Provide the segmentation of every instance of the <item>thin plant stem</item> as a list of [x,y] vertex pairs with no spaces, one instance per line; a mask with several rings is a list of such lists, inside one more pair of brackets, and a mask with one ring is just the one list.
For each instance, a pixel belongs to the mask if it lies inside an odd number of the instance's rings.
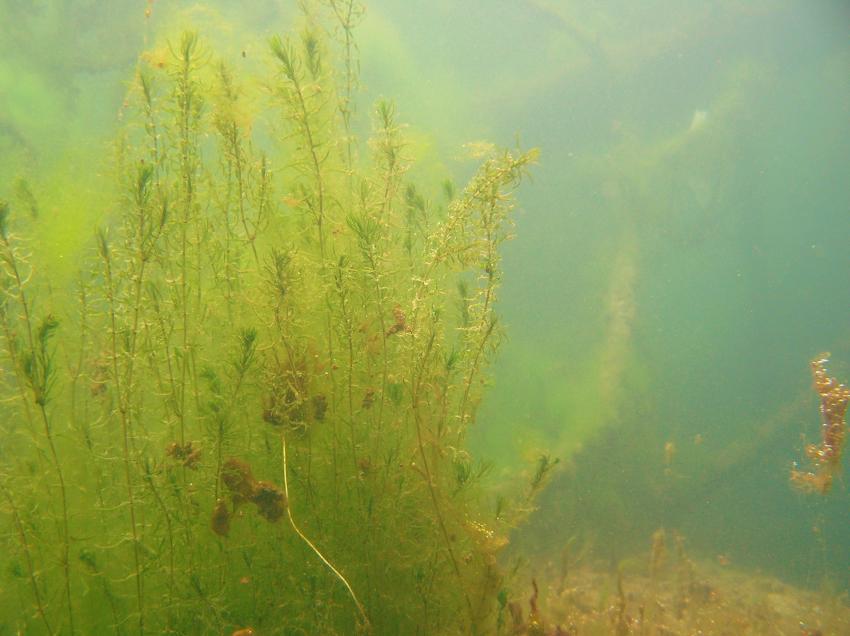
[[296,533],[343,584],[351,597],[359,613],[367,632],[371,632],[371,625],[367,615],[362,605],[358,599],[352,587],[344,576],[322,553],[308,537],[300,530],[293,517],[291,510],[291,501],[288,488],[287,463],[287,450],[285,433],[281,432],[281,440],[284,486],[284,493],[286,497],[286,507],[288,519],[292,528]]
[[[105,235],[101,233],[99,237],[100,247],[106,270],[106,290],[109,307],[109,317],[111,329],[112,365],[122,431],[122,450],[133,546],[137,603],[139,614],[139,634],[144,633],[144,593],[133,481],[131,467],[130,434],[130,406],[132,385],[134,350],[129,351],[126,388],[122,389],[121,376],[118,366],[118,330],[111,258]],[[141,269],[136,276],[133,328],[134,333],[132,340],[135,344],[135,332],[138,327],[140,296],[145,262],[142,258]]]
[[[70,539],[67,491],[63,472],[54,441],[50,422],[46,409],[49,388],[48,369],[43,369],[44,378],[31,377],[30,381],[33,398],[38,407],[53,464],[59,482],[62,507],[62,562],[70,632],[75,634],[75,625],[70,580]],[[33,330],[30,306],[24,290],[24,284],[18,264],[18,257],[10,240],[6,224],[8,209],[6,206],[0,218],[0,234],[5,250],[4,259],[9,267],[15,282],[17,299],[21,307],[31,357],[35,360],[38,356]],[[47,345],[43,341],[39,344],[42,348]]]
[[471,623],[474,619],[474,613],[471,600],[465,588],[457,557],[452,546],[452,541],[445,520],[437,489],[425,448],[422,419],[420,411],[420,401],[419,390],[424,372],[435,340],[435,334],[431,333],[419,367],[418,379],[414,374],[411,390],[411,408],[413,413],[417,442],[417,448],[422,464],[423,473],[443,540],[454,572],[461,586],[469,614]]
[[46,628],[49,635],[54,633],[45,611],[44,606],[39,587],[35,577],[35,571],[28,540],[24,526],[17,508],[11,495],[5,484],[0,481],[0,486],[10,506],[21,546],[27,566],[28,573],[33,592],[37,605],[38,613]]

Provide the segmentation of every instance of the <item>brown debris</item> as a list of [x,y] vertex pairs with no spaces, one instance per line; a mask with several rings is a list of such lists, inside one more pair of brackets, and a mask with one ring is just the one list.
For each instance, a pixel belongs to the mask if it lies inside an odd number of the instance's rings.
[[402,332],[410,332],[411,330],[406,321],[406,315],[399,305],[396,305],[393,309],[393,316],[394,322],[388,329],[385,336],[390,336]]
[[361,402],[361,407],[366,410],[370,409],[373,406],[375,398],[375,390],[369,387],[365,392],[363,398]]
[[328,406],[328,402],[326,396],[323,394],[318,394],[312,397],[312,401],[314,413],[314,417],[316,421],[324,421]]
[[[280,519],[286,509],[287,501],[284,492],[272,482],[256,480],[253,476],[251,467],[245,462],[235,458],[230,458],[223,465],[221,475],[222,481],[230,493],[234,508],[245,502],[250,502],[256,505],[258,513],[270,522],[274,523]],[[213,522],[215,524],[215,512]],[[213,529],[218,532],[214,525]]]
[[260,481],[255,484],[255,494],[252,500],[257,507],[259,514],[269,521],[273,523],[279,520],[283,513],[287,503],[284,493],[275,485],[270,482]]
[[675,532],[667,532],[666,564],[661,564],[661,532],[656,532],[652,538],[653,548],[647,556],[647,567],[631,565],[612,572],[610,557],[599,555],[571,568],[567,577],[563,576],[561,564],[555,559],[534,563],[535,578],[539,588],[532,581],[532,593],[527,605],[522,597],[502,604],[508,616],[500,617],[507,627],[502,633],[514,636],[575,636],[587,634],[616,634],[624,636],[680,636],[702,634],[796,634],[811,636],[822,634],[850,634],[850,607],[844,594],[836,596],[823,592],[801,589],[767,576],[717,564],[714,560],[696,559],[685,552],[685,538]]
[[182,463],[183,466],[192,470],[196,470],[200,461],[202,453],[200,448],[195,448],[192,441],[182,444],[175,442],[170,443],[166,449],[166,455]]
[[230,492],[235,507],[246,501],[251,501],[255,494],[256,481],[253,476],[251,468],[248,464],[235,458],[230,458],[224,463],[221,473],[222,480]]
[[213,510],[211,521],[211,527],[214,532],[220,536],[226,537],[229,533],[230,529],[230,513],[224,499],[219,498]]

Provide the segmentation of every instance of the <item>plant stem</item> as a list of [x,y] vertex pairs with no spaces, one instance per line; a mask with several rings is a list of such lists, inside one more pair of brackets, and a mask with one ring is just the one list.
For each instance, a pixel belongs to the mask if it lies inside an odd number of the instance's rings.
[[[75,632],[75,626],[70,581],[70,538],[66,487],[64,476],[56,449],[46,408],[48,385],[47,370],[43,369],[44,378],[36,378],[34,373],[30,381],[33,398],[38,406],[55,471],[59,482],[62,507],[62,525],[63,529],[62,544],[62,563],[70,631],[73,636]],[[24,289],[24,282],[21,276],[17,255],[4,225],[0,234],[5,250],[4,258],[8,264],[15,282],[17,298],[22,310],[31,358],[35,360],[38,354],[34,337],[30,307]],[[43,348],[46,343],[40,343]],[[43,380],[45,386],[40,386]]]
[[284,483],[284,493],[286,497],[286,506],[288,519],[292,528],[296,533],[343,584],[351,597],[359,613],[367,632],[371,632],[371,625],[364,609],[351,586],[345,577],[330,562],[315,545],[300,529],[295,522],[291,510],[291,501],[288,488],[287,465],[287,454],[285,433],[281,432],[281,441]]
[[465,588],[463,578],[447,527],[429,462],[426,455],[423,431],[423,424],[421,420],[419,391],[422,379],[435,339],[435,333],[431,333],[428,343],[422,356],[421,363],[418,367],[413,367],[419,369],[418,379],[414,373],[411,389],[411,408],[413,412],[417,438],[417,447],[423,466],[423,472],[438,523],[453,570],[460,584],[466,603],[470,618],[470,625],[475,618],[471,600]]
[[105,237],[101,234],[101,251],[106,270],[106,288],[111,329],[111,337],[113,374],[118,401],[118,409],[121,421],[124,468],[133,543],[137,605],[139,613],[139,634],[144,633],[144,594],[133,482],[131,467],[130,444],[130,405],[132,393],[133,364],[135,353],[135,345],[138,326],[141,290],[145,261],[141,258],[140,271],[136,274],[133,326],[131,345],[128,362],[126,387],[122,390],[121,376],[118,366],[117,324],[111,258]]
[[10,506],[27,566],[30,581],[38,609],[38,613],[44,623],[48,634],[54,633],[46,615],[41,595],[35,576],[35,571],[30,550],[29,545],[24,526],[19,513],[10,492],[1,481],[0,486]]

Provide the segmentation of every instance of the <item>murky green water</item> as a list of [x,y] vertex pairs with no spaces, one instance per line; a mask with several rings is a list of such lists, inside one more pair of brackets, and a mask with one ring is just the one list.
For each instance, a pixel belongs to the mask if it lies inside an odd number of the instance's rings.
[[[696,561],[714,561],[747,577],[761,573],[819,592],[840,605],[850,585],[846,472],[838,459],[807,460],[804,446],[824,442],[809,362],[829,350],[828,374],[850,382],[846,240],[850,199],[850,10],[841,2],[720,2],[402,1],[252,2],[6,2],[0,3],[0,199],[2,272],[0,392],[0,633],[350,634],[557,633],[554,618],[540,627],[516,614],[551,563],[579,559],[627,577],[659,565],[641,565],[661,527]],[[796,460],[800,470],[833,477],[827,493],[803,493],[788,482]],[[627,621],[623,610],[611,633],[662,633],[658,615]],[[835,425],[827,452],[840,451],[842,426]],[[805,614],[801,630],[832,627]]]

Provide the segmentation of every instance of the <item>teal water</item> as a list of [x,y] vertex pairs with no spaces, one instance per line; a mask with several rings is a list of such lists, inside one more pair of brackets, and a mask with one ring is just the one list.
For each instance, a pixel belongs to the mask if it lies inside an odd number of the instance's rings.
[[[295,2],[114,2],[65,1],[52,3],[0,2],[0,199],[10,202],[2,364],[0,633],[72,633],[98,633],[356,633],[510,633],[505,599],[526,599],[529,572],[507,577],[516,559],[541,564],[571,545],[588,545],[600,561],[616,564],[648,551],[658,527],[686,536],[689,554],[841,597],[850,585],[846,457],[828,494],[802,493],[788,482],[795,461],[805,468],[804,443],[819,442],[820,417],[808,362],[829,351],[828,372],[850,383],[847,240],[850,199],[850,11],[843,2],[620,2],[372,0],[353,20],[351,99],[346,103],[345,36],[337,24],[350,2],[308,2],[321,43],[323,72],[302,61],[313,142],[267,41],[306,24]],[[539,150],[541,156],[517,190],[511,222],[472,250],[432,268],[441,235],[460,243],[484,224],[451,235],[439,233],[482,161],[494,155],[490,145]],[[292,526],[226,484],[221,464],[230,457],[251,464],[257,479],[284,488],[280,455],[289,434]],[[181,142],[178,48],[185,29],[198,32],[196,128]],[[145,165],[153,165],[145,212],[152,264],[140,276],[131,211]],[[233,156],[219,146],[224,114],[244,136],[247,191],[237,195]],[[499,248],[497,314],[484,304],[489,276],[481,244]],[[156,133],[147,128],[136,70],[154,77]],[[224,108],[215,67],[225,60],[242,97]],[[94,229],[107,229],[117,272],[110,284]],[[560,461],[539,489],[527,485],[543,452]],[[50,314],[60,321],[43,350],[26,339]],[[170,445],[189,441],[203,449],[197,473]],[[47,424],[41,422],[38,373],[50,360]],[[280,304],[268,295],[275,262],[287,269]],[[383,130],[373,103],[393,99],[394,124]],[[225,498],[232,532],[215,532],[216,503]],[[295,532],[297,527],[339,571],[337,577]],[[263,152],[271,165],[267,209],[261,174]],[[58,462],[67,490],[68,518],[63,520]],[[198,157],[181,164],[182,142]],[[121,416],[130,413],[126,454]],[[181,270],[181,244],[191,264]]]

